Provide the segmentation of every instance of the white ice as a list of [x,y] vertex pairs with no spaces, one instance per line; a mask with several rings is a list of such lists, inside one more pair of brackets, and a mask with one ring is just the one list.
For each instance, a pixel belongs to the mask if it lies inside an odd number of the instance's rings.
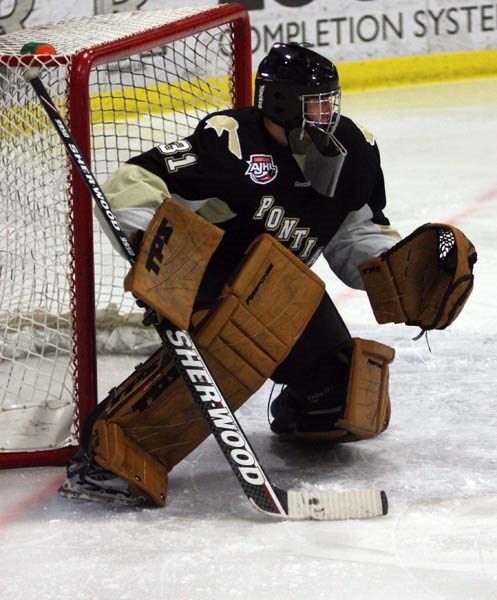
[[[417,331],[403,326],[377,326],[364,293],[351,291],[329,275],[323,262],[316,265],[353,334],[393,345],[398,353],[391,369],[392,424],[387,433],[372,441],[324,449],[294,448],[280,443],[269,433],[266,418],[267,385],[239,412],[240,420],[273,482],[280,487],[333,490],[378,486],[389,492],[390,515],[370,521],[325,522],[281,522],[255,512],[245,499],[216,444],[210,438],[171,473],[167,508],[151,510],[130,510],[62,499],[54,491],[65,475],[62,468],[13,470],[0,472],[0,598],[4,600],[99,599],[106,600],[308,599],[359,600],[495,600],[497,596],[497,283],[497,83],[494,79],[385,90],[344,96],[344,111],[376,133],[383,158],[391,222],[405,235],[424,222],[452,222],[464,230],[479,250],[475,289],[464,312],[449,330],[429,334],[430,351],[425,340],[411,341]],[[100,362],[101,394],[124,377],[138,359],[107,357]]]

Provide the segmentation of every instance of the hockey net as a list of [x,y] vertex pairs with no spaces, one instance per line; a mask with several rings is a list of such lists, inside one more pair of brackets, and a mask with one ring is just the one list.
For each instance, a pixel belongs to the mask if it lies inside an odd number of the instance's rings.
[[[212,111],[250,104],[250,30],[246,11],[238,5],[142,11],[76,19],[0,36],[0,193],[2,200],[0,230],[0,467],[63,463],[74,450],[81,425],[96,402],[97,352],[149,354],[158,341],[141,326],[141,312],[123,292],[123,279],[129,266],[113,249],[93,218],[91,197],[70,162],[57,135],[23,75],[30,64],[42,67],[40,77],[101,184],[125,160],[158,144],[180,139],[191,132],[200,118]],[[51,44],[58,51],[56,56],[20,56],[21,46],[32,41]]]

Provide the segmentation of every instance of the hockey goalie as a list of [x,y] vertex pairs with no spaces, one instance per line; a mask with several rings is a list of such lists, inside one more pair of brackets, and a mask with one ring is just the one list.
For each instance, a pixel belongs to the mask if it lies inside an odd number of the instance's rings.
[[[472,290],[475,249],[461,231],[447,224],[426,224],[402,240],[385,215],[386,199],[379,149],[373,136],[340,113],[341,93],[336,65],[308,48],[293,44],[275,44],[257,69],[254,106],[209,114],[187,138],[161,145],[129,160],[103,186],[108,200],[139,255],[125,281],[125,288],[162,318],[190,332],[231,409],[236,410],[270,378],[283,386],[270,405],[272,433],[290,443],[353,442],[373,438],[386,430],[390,422],[389,367],[395,350],[376,341],[352,338],[322,281],[309,268],[322,253],[333,271],[350,287],[366,290],[378,323],[404,323],[426,329],[445,328],[457,317]],[[167,350],[160,349],[101,401],[86,425],[79,452],[70,463],[62,495],[162,506],[166,502],[168,473],[209,435],[209,429]]]

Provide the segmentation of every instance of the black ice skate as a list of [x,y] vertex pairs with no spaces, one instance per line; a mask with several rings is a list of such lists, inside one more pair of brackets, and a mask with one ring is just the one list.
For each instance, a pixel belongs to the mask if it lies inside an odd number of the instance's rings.
[[343,392],[339,393],[337,389],[331,387],[325,388],[317,394],[303,396],[296,393],[290,387],[285,387],[277,397],[270,403],[270,410],[273,420],[270,424],[271,430],[285,439],[297,434],[311,434],[326,433],[334,430],[336,421],[342,416],[344,407]]
[[136,507],[150,505],[145,498],[130,492],[128,482],[116,475],[104,469],[79,451],[73,458],[67,467],[67,478],[58,491],[61,496],[76,499]]

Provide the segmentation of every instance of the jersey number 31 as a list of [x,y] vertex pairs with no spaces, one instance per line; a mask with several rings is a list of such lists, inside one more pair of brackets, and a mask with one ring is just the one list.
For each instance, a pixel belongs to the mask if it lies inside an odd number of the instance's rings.
[[188,151],[193,147],[187,140],[179,140],[166,144],[162,144],[157,147],[158,151],[165,156],[165,163],[169,173],[175,173],[180,169],[197,163],[197,155]]

